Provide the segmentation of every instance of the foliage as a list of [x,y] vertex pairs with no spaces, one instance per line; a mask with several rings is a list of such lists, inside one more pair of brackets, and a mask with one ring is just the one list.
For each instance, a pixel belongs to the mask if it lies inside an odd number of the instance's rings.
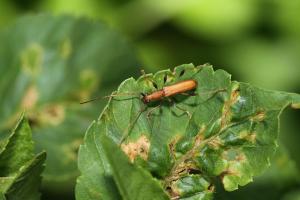
[[[42,199],[72,199],[75,178],[78,174],[76,164],[77,150],[87,127],[99,114],[106,102],[104,101],[79,106],[77,102],[99,96],[108,95],[123,79],[136,75],[136,67],[140,66],[146,71],[157,71],[186,62],[201,63],[210,62],[231,73],[235,80],[241,80],[265,88],[300,93],[299,33],[300,35],[299,16],[300,1],[288,1],[248,0],[244,1],[198,0],[106,0],[102,1],[92,0],[1,0],[0,5],[0,28],[9,25],[4,32],[0,32],[0,147],[5,144],[3,138],[8,137],[9,130],[15,125],[21,112],[26,109],[37,147],[37,152],[43,149],[48,150],[47,166],[44,181]],[[299,145],[299,127],[300,111],[288,109],[281,116],[279,143],[280,147],[274,158],[270,158],[271,166],[261,176],[255,177],[253,182],[232,192],[226,192],[217,177],[214,197],[219,200],[246,199],[266,200],[296,199],[298,195],[300,166]],[[39,62],[34,54],[39,50],[35,46],[28,48],[30,41],[37,42],[44,51],[43,61],[46,65],[42,67],[44,73],[34,76],[25,73],[21,65],[21,56],[30,65]],[[100,19],[127,37],[135,48],[143,64],[137,62],[128,43],[114,31],[101,23],[84,19],[82,16],[96,20]],[[68,42],[64,42],[64,36],[72,38],[70,59],[63,59],[59,56],[62,49],[68,50]],[[44,12],[65,16],[56,17],[44,15],[29,16],[14,22],[20,15]],[[134,163],[141,168],[148,170],[147,165],[140,159]],[[181,113],[179,109],[171,107],[173,112]],[[151,174],[157,179],[162,179],[156,174]],[[114,62],[105,63],[106,58]],[[64,14],[80,16],[75,18]],[[157,109],[150,116],[157,115]],[[119,49],[124,56],[119,57]],[[63,91],[66,84],[70,88]],[[80,62],[85,66],[77,67]],[[57,84],[59,78],[64,80]],[[59,123],[62,115],[64,120]],[[76,56],[72,53],[78,50]],[[108,33],[106,38],[103,32]]]
[[288,152],[284,149],[282,144],[279,144],[279,147],[275,155],[271,160],[271,166],[260,176],[254,178],[253,182],[245,187],[241,187],[240,189],[233,192],[227,192],[223,190],[219,187],[220,192],[216,194],[215,199],[229,200],[234,199],[252,200],[253,199],[259,200],[272,199],[282,199],[285,193],[288,193],[290,189],[300,184],[300,176],[299,171],[295,163],[292,158],[288,154]]
[[67,16],[56,17],[48,15],[25,16],[0,34],[0,75],[6,78],[0,80],[0,138],[4,138],[6,130],[10,129],[16,120],[19,113],[25,109],[33,129],[33,136],[37,147],[37,151],[46,150],[48,154],[47,165],[44,175],[46,186],[61,190],[73,188],[78,173],[76,163],[77,159],[77,151],[83,137],[84,131],[88,125],[97,115],[104,103],[80,105],[79,102],[94,97],[92,96],[107,94],[114,87],[118,80],[123,79],[137,71],[131,66],[138,66],[138,62],[130,45],[117,33],[101,23],[92,22],[86,19]]
[[298,190],[294,191],[293,191],[289,193],[285,196],[284,196],[283,200],[299,200],[300,198],[300,191]]
[[1,148],[0,153],[0,199],[8,199],[6,200],[21,199],[19,198],[25,199],[32,200],[40,198],[39,190],[41,182],[41,174],[43,170],[46,157],[46,153],[42,152],[34,156],[34,147],[32,139],[31,130],[28,123],[27,119],[22,116],[18,123],[16,127],[12,132],[9,137]]
[[[84,145],[80,147],[79,162],[79,168],[82,174],[77,181],[76,196],[80,199],[117,199],[121,196],[126,200],[127,189],[135,196],[147,194],[138,190],[133,192],[129,188],[157,187],[156,180],[160,182],[160,194],[164,191],[168,193],[170,197],[177,199],[211,199],[217,182],[221,181],[225,190],[232,191],[251,182],[254,176],[261,174],[270,164],[270,159],[273,155],[277,146],[277,138],[279,126],[279,117],[283,109],[289,106],[299,109],[300,95],[295,94],[261,89],[247,84],[230,80],[230,75],[222,70],[213,71],[212,66],[203,66],[183,65],[175,68],[173,73],[169,70],[158,71],[155,75],[149,74],[141,76],[137,81],[132,78],[125,80],[114,94],[97,122],[93,123],[86,134]],[[145,105],[139,97],[140,93],[150,93],[167,85],[171,85],[180,81],[190,79],[197,80],[196,96],[184,96],[179,94],[170,101],[154,102]],[[142,187],[140,181],[143,171],[149,171],[153,177],[146,179]],[[125,154],[133,164],[123,164]],[[137,171],[131,173],[139,175],[129,178],[128,173],[129,169]],[[142,199],[159,199],[150,195]],[[126,153],[121,154],[116,145]],[[112,142],[108,142],[103,135],[107,136]],[[121,171],[120,166],[125,167]]]

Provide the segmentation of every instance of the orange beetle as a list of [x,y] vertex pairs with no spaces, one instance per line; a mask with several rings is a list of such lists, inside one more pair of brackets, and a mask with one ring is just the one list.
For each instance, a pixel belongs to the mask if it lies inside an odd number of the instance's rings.
[[197,86],[197,81],[193,80],[184,80],[186,81],[182,81],[169,86],[166,86],[159,90],[147,95],[143,94],[142,101],[146,104],[150,102],[160,100],[164,98],[165,97],[169,97],[177,94],[182,93],[195,89]]

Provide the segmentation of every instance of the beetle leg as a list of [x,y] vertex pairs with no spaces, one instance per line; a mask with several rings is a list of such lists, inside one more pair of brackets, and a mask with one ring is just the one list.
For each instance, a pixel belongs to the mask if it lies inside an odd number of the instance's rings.
[[124,131],[124,133],[120,140],[119,145],[120,145],[127,139],[131,132],[135,124],[138,120],[141,115],[146,109],[148,107],[145,107],[143,108],[139,111],[138,112],[134,119],[128,126]]
[[183,111],[183,113],[187,114],[190,119],[192,118],[192,117],[191,113],[183,108],[180,107],[176,104],[176,100],[173,96],[172,100],[171,98],[168,98],[168,100],[171,104],[172,103],[173,106],[179,110]]
[[182,108],[175,104],[175,107],[180,110],[187,114],[190,119],[192,118],[192,116],[190,112]]
[[183,92],[185,93],[180,93],[181,95],[188,96],[196,96],[198,94],[194,92],[190,93]]
[[150,109],[147,113],[147,118],[149,122],[150,120],[150,116],[156,109],[160,108],[161,104],[158,105]]

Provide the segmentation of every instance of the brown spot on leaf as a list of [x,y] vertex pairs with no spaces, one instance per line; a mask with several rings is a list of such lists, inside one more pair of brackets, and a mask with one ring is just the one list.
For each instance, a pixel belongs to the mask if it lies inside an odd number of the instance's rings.
[[51,105],[53,106],[46,107],[44,111],[43,112],[43,119],[49,123],[53,125],[57,125],[64,121],[65,117],[65,110],[63,106],[61,105]]
[[52,105],[47,105],[43,107],[38,110],[34,109],[30,110],[27,114],[29,121],[30,124],[34,126],[40,126],[49,125],[56,126],[62,123],[65,119],[65,107],[62,105],[54,104]]
[[150,146],[150,142],[148,138],[144,135],[142,135],[138,140],[134,142],[130,142],[126,144],[122,143],[121,148],[126,155],[128,156],[130,161],[133,162],[137,156],[140,156],[142,159],[147,160]]
[[32,85],[33,86],[30,86],[25,94],[21,103],[21,106],[22,108],[27,110],[33,108],[36,104],[38,100],[39,95],[36,86]]
[[252,116],[251,120],[254,121],[260,122],[264,120],[266,116],[265,117],[265,112],[261,111],[255,114],[257,115],[253,116]]
[[77,139],[71,142],[72,143],[62,145],[62,152],[63,152],[65,157],[64,162],[66,164],[68,164],[69,163],[77,160],[78,149],[79,149],[80,144],[82,144],[82,139]]
[[256,139],[256,134],[254,133],[249,134],[246,138],[247,140],[253,143],[255,143]]
[[230,164],[235,162],[237,161],[230,161],[228,170],[227,170],[226,174],[229,175],[241,177],[241,176],[240,172],[236,170],[236,167],[235,169],[234,164]]
[[244,154],[241,153],[237,155],[235,159],[237,162],[242,162],[246,161],[246,158]]
[[216,149],[220,149],[218,148],[223,144],[221,139],[218,137],[214,137],[213,139],[209,140],[207,144],[212,148],[216,150]]
[[256,133],[250,133],[247,131],[244,131],[240,132],[240,138],[243,139],[244,139],[251,142],[252,143],[254,143],[256,140]]
[[230,166],[227,170],[221,173],[220,177],[223,183],[223,181],[224,177],[228,175],[231,176],[239,176],[239,173],[237,172],[233,169],[230,168]]
[[238,90],[234,90],[231,94],[231,103],[233,104],[237,102],[239,95],[239,90],[237,89]]
[[179,141],[180,137],[179,135],[176,135],[173,140],[169,143],[169,149],[171,154],[174,160],[175,158],[176,160],[175,151],[176,143]]
[[231,112],[231,106],[238,101],[239,96],[239,92],[238,88],[236,88],[231,92],[230,99],[225,102],[224,105],[221,120],[221,129],[223,129],[228,125],[231,120],[232,115]]
[[36,43],[31,43],[21,54],[21,65],[24,72],[33,76],[34,76],[38,75],[41,70],[44,56],[44,51],[41,45],[40,45]]
[[181,163],[176,169],[174,176],[170,177],[167,177],[165,181],[165,188],[169,195],[169,196],[173,197],[170,199],[179,199],[180,195],[180,192],[178,188],[177,189],[177,184],[176,184],[179,179],[189,174],[201,174],[200,170],[197,169],[194,163],[190,162],[185,162],[187,163]]
[[180,194],[179,189],[175,186],[177,185],[171,185],[173,186],[168,186],[166,189],[166,190],[171,198],[171,200],[175,200],[180,199]]
[[201,145],[203,141],[204,137],[203,133],[205,132],[206,128],[205,126],[202,126],[200,130],[194,139],[194,143],[192,148],[178,159],[174,164],[171,170],[170,171],[169,175],[164,178],[164,187],[166,188],[170,187],[171,189],[172,190],[168,193],[172,196],[173,193],[177,195],[176,188],[173,188],[173,183],[181,177],[192,172],[192,173],[197,171],[198,173],[198,169],[194,162],[192,161],[192,157],[199,152],[199,149],[198,149]]
[[194,147],[198,147],[203,140],[204,138],[204,133],[206,129],[206,126],[204,125],[202,125],[200,129],[195,138]]

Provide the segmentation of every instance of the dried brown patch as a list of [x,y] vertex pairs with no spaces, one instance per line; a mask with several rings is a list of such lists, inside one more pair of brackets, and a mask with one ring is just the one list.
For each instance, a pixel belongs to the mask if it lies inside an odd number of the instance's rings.
[[216,137],[211,140],[209,140],[207,144],[214,149],[219,149],[219,147],[223,144],[221,139],[218,137]]
[[56,125],[60,124],[65,118],[65,110],[63,106],[61,105],[56,105],[49,107],[44,110],[45,112],[45,116],[51,124]]
[[73,161],[76,161],[77,160],[78,150],[81,143],[82,145],[82,139],[77,139],[72,142],[68,144],[63,145],[61,148],[62,148],[62,152],[63,152],[66,159],[64,159],[64,163],[67,164]]
[[247,140],[253,143],[255,143],[256,139],[256,134],[254,133],[249,134],[246,138]]
[[38,124],[48,124],[53,125],[55,126],[60,124],[64,121],[65,117],[65,110],[64,106],[60,105],[48,105],[42,109],[36,114],[31,113],[31,118],[35,120],[37,123]]
[[206,126],[202,125],[198,133],[195,138],[194,147],[198,147],[200,144],[204,139],[204,133],[206,129]]
[[243,154],[238,154],[235,159],[235,160],[239,162],[243,162],[246,161],[246,156]]
[[230,97],[231,101],[232,104],[237,102],[239,95],[239,90],[237,89],[238,90],[234,90],[231,94],[231,99]]
[[170,189],[169,194],[172,198],[177,199],[178,196],[176,196],[178,192],[176,190],[173,185],[175,181],[176,181],[181,177],[187,174],[194,173],[192,172],[198,171],[198,169],[194,162],[193,162],[191,158],[199,151],[198,147],[199,148],[203,142],[204,141],[204,137],[203,133],[205,132],[206,128],[205,126],[202,126],[200,130],[194,139],[194,143],[191,149],[183,155],[177,160],[175,162],[168,176],[165,177],[164,182],[164,187],[165,189],[169,188]]
[[231,172],[233,171],[225,170],[227,171],[223,171],[220,175],[219,177],[220,177],[222,183],[224,184],[224,178],[227,176],[231,176],[231,175],[235,176],[235,173]]
[[261,111],[259,112],[254,116],[251,117],[251,120],[254,121],[260,122],[264,120],[266,116],[265,113],[266,112]]
[[169,150],[174,160],[175,158],[176,160],[175,151],[176,145],[179,140],[180,140],[180,136],[176,135],[172,141],[170,142],[168,146],[169,146]]
[[165,178],[165,188],[166,190],[172,198],[170,199],[179,199],[180,193],[177,187],[176,182],[181,178],[189,174],[193,174],[193,172],[198,172],[195,174],[199,174],[201,173],[197,168],[194,163],[190,162],[184,162],[186,163],[181,163],[176,167],[178,168],[174,169],[173,176],[169,176]]
[[239,163],[242,162],[246,161],[246,157],[244,155],[240,154],[234,158],[236,159],[232,161],[229,161],[228,166],[228,167],[225,174],[227,175],[238,176],[236,177],[241,177],[241,175],[236,166],[237,165],[237,161],[238,159],[240,160]]
[[33,108],[36,104],[38,100],[39,96],[38,91],[36,87],[37,86],[31,85],[33,86],[30,86],[25,94],[21,103],[21,107],[24,109],[29,109]]
[[128,156],[130,161],[133,162],[137,156],[140,156],[142,159],[147,160],[150,146],[150,142],[148,138],[144,135],[142,135],[138,140],[134,142],[130,142],[126,144],[122,143],[121,148],[126,155]]
[[224,178],[224,177],[228,175],[233,176],[238,176],[239,178],[240,174],[235,170],[230,168],[230,165],[229,167],[226,171],[222,172],[220,176],[222,180],[222,183]]
[[224,103],[223,112],[221,119],[221,129],[225,128],[227,125],[231,120],[231,106],[235,103],[236,103],[240,95],[239,96],[239,91],[237,87],[236,89],[231,92],[230,99]]
[[240,134],[240,138],[243,139],[244,139],[251,142],[252,143],[254,143],[256,140],[256,133],[252,132],[254,133],[250,133],[246,131],[242,131]]
[[180,193],[177,187],[175,186],[177,185],[173,185],[171,186],[166,188],[166,190],[171,198],[169,199],[174,200],[180,199]]

